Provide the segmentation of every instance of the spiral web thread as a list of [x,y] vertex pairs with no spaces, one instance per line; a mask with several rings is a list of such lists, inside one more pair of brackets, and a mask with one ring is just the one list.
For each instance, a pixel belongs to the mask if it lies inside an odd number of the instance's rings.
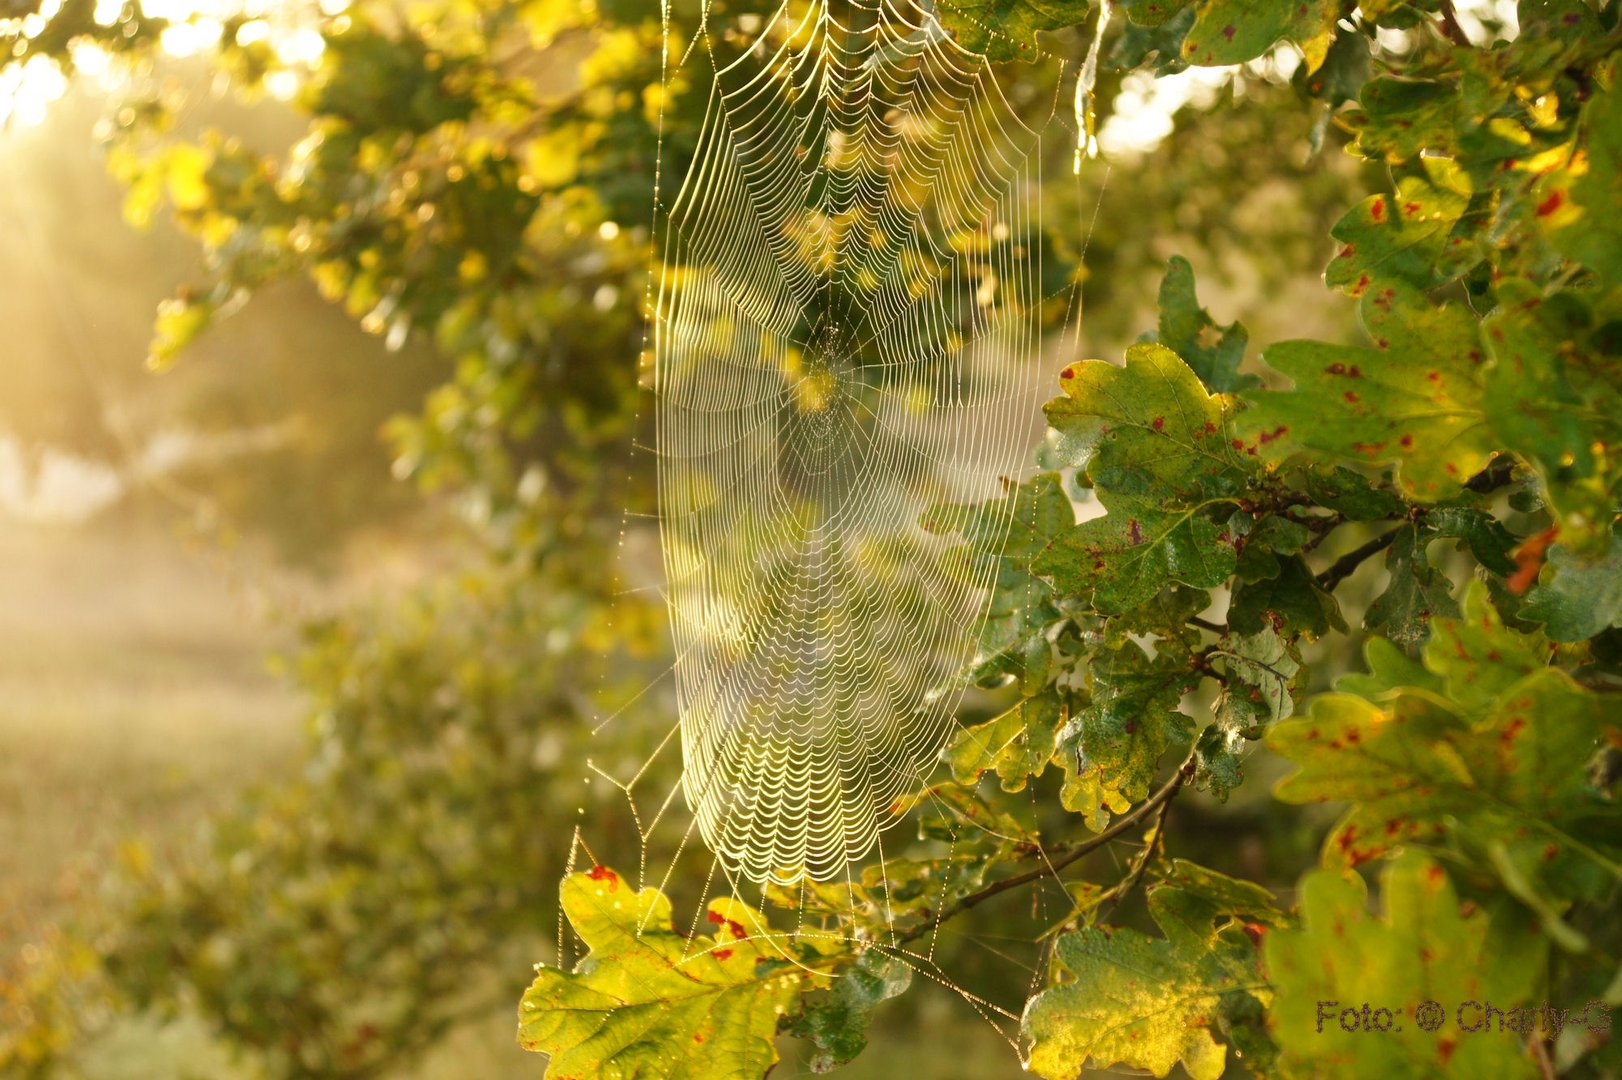
[[[1037,136],[1022,124],[983,59],[956,46],[930,12],[905,0],[817,1],[796,12],[784,6],[740,60],[717,69],[696,157],[667,218],[655,333],[655,394],[663,559],[674,640],[685,795],[704,841],[730,871],[758,883],[830,879],[870,852],[898,802],[921,786],[952,723],[952,677],[969,659],[995,567],[964,560],[952,541],[975,502],[992,497],[1024,458],[1040,334],[1041,262],[1036,244]],[[934,506],[933,536],[918,522]]]

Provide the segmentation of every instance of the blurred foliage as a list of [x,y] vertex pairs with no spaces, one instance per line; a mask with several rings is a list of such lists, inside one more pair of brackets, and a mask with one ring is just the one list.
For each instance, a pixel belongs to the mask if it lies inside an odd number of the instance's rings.
[[[1038,986],[986,964],[955,967],[971,993],[1020,995],[1030,1069],[1068,1078],[1087,1065],[1216,1076],[1238,1056],[1257,1075],[1614,1074],[1621,1043],[1590,1027],[1515,1031],[1485,1051],[1418,1035],[1416,994],[1619,1004],[1618,641],[1619,343],[1617,6],[1524,0],[1515,33],[1471,41],[1450,3],[1133,3],[1116,5],[1098,88],[1104,116],[1124,85],[1206,63],[1236,64],[1229,97],[1186,108],[1159,150],[1044,191],[1051,244],[1087,278],[1088,333],[1126,344],[1161,273],[1156,326],[1116,364],[1080,359],[1062,372],[1038,477],[1006,493],[1020,524],[1009,547],[971,515],[969,558],[1005,558],[970,682],[1018,687],[1018,703],[947,747],[952,775],[917,801],[919,842],[840,888],[768,898],[834,933],[799,935],[793,957],[751,941],[772,914],[718,899],[698,948],[668,925],[673,901],[599,866],[563,878],[563,910],[591,952],[574,970],[545,967],[524,999],[520,1037],[577,1075],[719,1076],[705,1043],[725,1047],[726,1075],[763,1075],[778,1031],[810,1038],[828,1067],[859,1054],[877,1006],[905,989],[906,946],[951,919],[1034,942]],[[106,923],[0,985],[0,1064],[22,1075],[68,1075],[98,1013],[77,1006],[93,983],[113,1007],[195,1011],[269,1076],[362,1076],[397,1071],[482,1002],[475,972],[498,971],[496,997],[517,1000],[508,949],[539,951],[570,842],[588,716],[631,698],[663,667],[659,611],[603,568],[652,492],[631,462],[657,160],[665,183],[684,174],[708,89],[681,73],[662,85],[660,20],[644,5],[440,0],[405,8],[369,3],[319,21],[325,49],[296,100],[309,126],[286,155],[253,150],[224,133],[182,138],[161,95],[117,115],[108,155],[138,221],[167,209],[204,249],[210,274],[160,310],[151,355],[160,367],[270,283],[299,276],[392,346],[427,337],[453,371],[392,434],[397,474],[456,494],[486,545],[486,563],[390,610],[315,628],[299,671],[316,704],[308,775],[212,825],[206,852],[132,867]],[[1064,55],[1082,53],[1091,4],[942,6],[959,38],[1035,59],[999,71],[1021,106],[1053,100]],[[1359,335],[1339,299],[1251,363],[1246,329],[1200,307],[1192,266],[1243,267],[1260,293],[1281,292],[1326,261],[1329,288],[1358,298]],[[149,64],[160,27],[128,10],[109,26],[71,2],[33,36],[2,23],[13,64],[97,39]],[[1410,1028],[1399,1038],[1318,1036],[1304,1010],[1317,1000],[1390,1002]],[[288,65],[235,21],[213,63],[250,97]],[[673,5],[669,40],[689,41],[703,16],[723,58],[748,45],[738,21],[760,7]],[[1044,923],[979,905],[1068,868],[1062,916]],[[613,736],[640,757],[671,703],[643,700]],[[652,921],[641,938],[599,901],[613,887]],[[1107,175],[1134,212],[1093,216]],[[1383,862],[1376,917],[1356,867]],[[1244,780],[1294,767],[1270,802]],[[610,830],[627,810],[605,797],[594,819]],[[1073,497],[1106,511],[1077,524]],[[1273,897],[1300,880],[1298,910]]]

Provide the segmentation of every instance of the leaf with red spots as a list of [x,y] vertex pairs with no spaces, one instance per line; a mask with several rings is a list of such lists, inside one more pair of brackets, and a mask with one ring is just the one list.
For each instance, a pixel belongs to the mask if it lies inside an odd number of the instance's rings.
[[548,1073],[581,1079],[655,1075],[673,1080],[702,1080],[712,1076],[763,1077],[778,1060],[775,1039],[781,1017],[799,1008],[801,994],[828,984],[817,972],[829,972],[844,959],[829,941],[792,940],[772,932],[761,913],[730,897],[712,902],[708,921],[723,928],[722,937],[684,937],[672,927],[670,900],[656,889],[633,890],[615,871],[600,867],[565,878],[559,890],[564,913],[590,952],[572,972],[542,967],[520,1005],[518,1037],[523,1048],[549,1054]]
[[[1540,221],[1552,234],[1552,241],[1567,257],[1585,264],[1613,283],[1622,279],[1622,217],[1616,210],[1622,203],[1622,94],[1616,84],[1622,66],[1614,57],[1583,109],[1581,123],[1586,149],[1570,167],[1552,171],[1544,182],[1551,185],[1567,185],[1563,192],[1555,187],[1538,206]],[[1544,211],[1554,194],[1564,194],[1563,200]]]
[[1078,25],[1087,19],[1090,6],[1087,0],[958,0],[939,9],[940,22],[959,45],[971,51],[983,54],[993,61],[1038,60],[1041,51],[1038,33]]
[[1396,193],[1372,195],[1345,214],[1330,232],[1340,246],[1325,272],[1325,283],[1357,297],[1372,287],[1396,281],[1422,288],[1434,287],[1465,273],[1482,257],[1471,230],[1485,224],[1472,217],[1461,231],[1471,194],[1469,178],[1447,159],[1425,158],[1421,160],[1424,176],[1407,176],[1398,181]]
[[1456,149],[1459,103],[1458,85],[1448,82],[1382,77],[1366,83],[1359,98],[1360,108],[1343,115],[1340,123],[1357,135],[1350,150],[1372,160],[1382,160],[1395,164],[1418,158],[1422,150],[1431,150],[1448,157]]
[[[1534,1000],[1547,944],[1511,909],[1492,916],[1513,926],[1500,930],[1483,910],[1464,916],[1456,890],[1442,867],[1418,852],[1409,852],[1391,864],[1381,877],[1382,915],[1370,913],[1366,886],[1359,875],[1318,869],[1301,881],[1300,926],[1267,933],[1262,946],[1275,995],[1269,1025],[1280,1049],[1280,1073],[1288,1076],[1490,1077],[1536,1077],[1539,1071],[1529,1056],[1509,1051],[1500,1036],[1460,1033],[1455,1013],[1463,1002],[1525,1003]],[[1441,1030],[1427,1033],[1416,1021],[1414,1009],[1427,998],[1439,1001],[1448,1012]],[[1367,1002],[1371,1026],[1365,1031],[1362,1011]],[[1350,1008],[1345,1028],[1340,1014]]]
[[1551,647],[1542,634],[1524,634],[1505,627],[1483,584],[1476,582],[1466,592],[1461,617],[1436,621],[1434,634],[1424,650],[1425,667],[1445,680],[1445,693],[1470,716],[1485,714],[1509,687],[1530,674],[1549,666]]
[[1197,0],[1195,21],[1182,47],[1183,58],[1192,65],[1213,66],[1242,63],[1265,54],[1277,40],[1286,39],[1300,46],[1306,58],[1308,71],[1315,71],[1324,61],[1342,6],[1338,0]]
[[1562,543],[1589,556],[1601,551],[1622,485],[1622,411],[1616,404],[1622,397],[1622,366],[1616,362],[1615,329],[1582,298],[1570,292],[1548,293],[1524,279],[1506,279],[1497,286],[1498,305],[1483,321],[1484,337],[1493,361],[1485,375],[1485,412],[1504,447],[1517,453],[1537,471],[1545,497],[1560,526]]
[[1173,581],[1204,589],[1223,583],[1235,570],[1236,544],[1212,519],[1244,491],[1256,472],[1234,446],[1223,401],[1208,394],[1192,370],[1174,352],[1158,344],[1139,344],[1129,348],[1124,369],[1101,361],[1086,361],[1067,368],[1066,396],[1050,401],[1044,409],[1057,435],[1055,451],[1060,459],[1083,467],[1107,513],[1060,534],[1033,562],[1033,571],[1050,578],[1059,592],[1089,594],[1098,611],[1118,614],[1148,601]]
[[1118,1063],[1163,1077],[1179,1064],[1196,1080],[1216,1080],[1227,1065],[1227,1048],[1217,1041],[1218,1018],[1242,996],[1264,1004],[1272,998],[1258,966],[1258,951],[1244,930],[1246,919],[1271,927],[1281,921],[1265,890],[1180,860],[1173,864],[1168,879],[1150,891],[1150,910],[1166,937],[1154,938],[1133,929],[1089,927],[1060,937],[1055,948],[1055,966],[1062,980],[1030,1000],[1022,1020],[1023,1035],[1030,1041],[1029,1069],[1040,1077],[1069,1080],[1089,1066],[1102,1070]]
[[1195,686],[1187,644],[1165,639],[1152,657],[1125,632],[1118,632],[1096,651],[1088,669],[1090,704],[1079,710],[1059,732],[1056,758],[1067,775],[1059,797],[1066,809],[1083,815],[1088,827],[1098,832],[1108,825],[1110,813],[1119,813],[1147,795],[1168,749],[1185,749],[1193,736],[1191,719],[1179,710],[1181,698]]
[[1102,613],[1122,613],[1157,596],[1166,585],[1177,581],[1203,590],[1219,586],[1233,574],[1237,560],[1233,543],[1221,540],[1221,530],[1197,509],[1165,511],[1153,501],[1119,494],[1103,499],[1110,512],[1105,517],[1093,518],[1060,535],[1033,563],[1034,572],[1050,577],[1059,592],[1090,594],[1094,608]]
[[1622,814],[1590,787],[1584,768],[1605,740],[1622,738],[1616,719],[1608,719],[1601,696],[1581,687],[1560,670],[1538,664],[1539,638],[1514,633],[1498,624],[1479,586],[1471,595],[1464,620],[1444,625],[1426,651],[1426,667],[1441,677],[1441,694],[1434,684],[1384,691],[1377,702],[1339,692],[1316,697],[1306,714],[1275,726],[1268,734],[1268,745],[1299,767],[1278,785],[1278,797],[1292,803],[1347,801],[1352,806],[1325,844],[1325,860],[1352,866],[1378,857],[1401,843],[1506,841],[1511,851],[1555,843],[1559,859],[1584,863],[1603,880],[1619,873],[1613,852],[1622,833]]
[[[1264,350],[1263,360],[1295,381],[1294,390],[1247,393],[1254,405],[1235,420],[1242,436],[1258,443],[1266,457],[1277,458],[1299,449],[1370,465],[1395,464],[1397,489],[1408,499],[1433,503],[1459,494],[1463,484],[1484,467],[1498,446],[1482,409],[1482,365],[1485,357],[1473,316],[1461,305],[1434,306],[1420,291],[1395,283],[1364,293],[1360,319],[1375,348],[1347,347],[1312,341],[1288,341]],[[1283,427],[1286,437],[1263,442],[1264,436]]]
[[1161,501],[1184,503],[1238,493],[1257,470],[1234,445],[1224,401],[1209,394],[1194,371],[1176,352],[1161,344],[1136,344],[1128,348],[1124,368],[1099,360],[1082,361],[1065,369],[1064,396],[1049,401],[1043,409],[1057,439],[1053,452],[1058,462],[1084,468],[1096,487],[1122,489]]

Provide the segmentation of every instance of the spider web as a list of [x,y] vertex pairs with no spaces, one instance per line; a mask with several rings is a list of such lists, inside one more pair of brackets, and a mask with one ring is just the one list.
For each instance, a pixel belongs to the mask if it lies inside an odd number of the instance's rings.
[[[782,7],[738,60],[717,65],[697,153],[667,217],[655,332],[655,392],[662,548],[681,724],[682,787],[705,845],[745,879],[783,884],[834,878],[873,849],[879,830],[901,818],[890,808],[922,786],[949,729],[957,697],[952,679],[970,657],[995,565],[967,563],[951,543],[974,503],[998,494],[998,479],[1019,469],[1028,441],[1042,302],[1036,199],[1038,136],[1023,125],[982,58],[958,47],[930,12],[905,0],[818,0],[796,12]],[[918,523],[933,506],[933,536]]]
[[[768,944],[792,960],[791,939],[830,936],[883,955],[970,1005],[1017,1054],[1017,1011],[1042,980],[1044,943],[1014,945],[934,924],[903,932],[882,831],[907,819],[933,819],[927,857],[952,862],[963,837],[1009,840],[927,787],[960,700],[998,560],[966,556],[960,533],[1025,467],[1042,429],[1037,406],[1058,365],[1041,359],[1044,320],[1063,307],[1066,324],[1080,316],[1080,279],[1044,283],[1041,210],[1043,127],[1057,99],[1025,108],[1044,117],[1028,127],[985,58],[957,46],[930,8],[905,0],[794,0],[762,20],[744,14],[718,30],[705,21],[678,62],[666,22],[663,86],[709,84],[693,161],[667,208],[660,197],[665,151],[662,98],[654,199],[661,260],[650,283],[652,437],[659,487],[658,529],[622,528],[618,572],[624,596],[657,592],[666,603],[676,659],[657,679],[633,672],[596,695],[609,711],[591,733],[620,728],[587,762],[587,787],[565,872],[614,860],[614,837],[634,833],[636,888],[657,888],[693,917],[686,937],[698,942],[709,897],[724,892],[798,917]],[[960,985],[939,965],[936,943],[950,935],[1030,978],[1022,995],[1002,1003]],[[879,930],[846,929],[828,907],[876,905]],[[1070,904],[1061,882],[1032,889],[1031,916]],[[556,962],[582,953],[559,911]],[[947,879],[927,883],[926,906],[938,915],[950,899]],[[609,620],[644,618],[630,603]]]

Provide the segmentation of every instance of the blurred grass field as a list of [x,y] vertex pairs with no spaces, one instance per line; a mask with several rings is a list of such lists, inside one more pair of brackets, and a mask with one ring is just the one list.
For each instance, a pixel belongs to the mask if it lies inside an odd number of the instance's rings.
[[260,614],[248,590],[233,587],[202,549],[190,549],[157,521],[136,516],[117,527],[0,523],[0,782],[0,949],[12,950],[62,918],[91,891],[122,843],[137,838],[161,847],[193,829],[211,809],[227,805],[253,782],[276,779],[294,769],[300,738],[300,703],[296,692],[268,670],[267,653],[286,644],[288,631]]

